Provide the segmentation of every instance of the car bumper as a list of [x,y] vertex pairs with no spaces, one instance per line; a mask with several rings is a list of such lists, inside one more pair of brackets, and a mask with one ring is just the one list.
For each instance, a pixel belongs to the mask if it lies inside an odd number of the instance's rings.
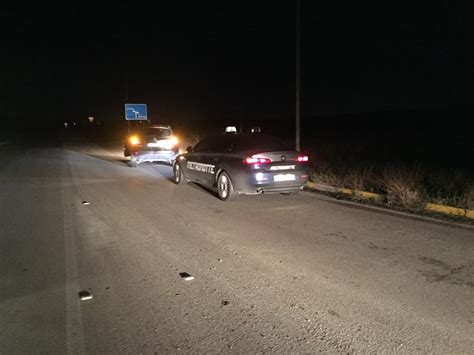
[[260,194],[269,193],[276,193],[295,192],[300,191],[303,189],[304,185],[293,185],[289,186],[273,186],[257,187],[256,189],[256,193]]
[[172,164],[175,158],[179,153],[174,151],[158,150],[138,150],[132,152],[131,156],[137,163],[148,162],[166,162]]
[[293,192],[302,190],[308,180],[308,174],[303,171],[298,171],[291,174],[293,175],[291,180],[281,181],[277,181],[278,179],[285,178],[291,178],[288,176],[281,177],[283,176],[274,177],[279,174],[271,173],[256,174],[256,173],[251,174],[245,178],[239,179],[241,181],[236,181],[236,191],[241,194],[252,194],[275,193]]

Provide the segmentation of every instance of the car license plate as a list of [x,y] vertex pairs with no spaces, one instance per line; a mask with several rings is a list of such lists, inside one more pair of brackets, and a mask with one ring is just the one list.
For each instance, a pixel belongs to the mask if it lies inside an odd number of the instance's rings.
[[295,169],[295,165],[289,165],[285,166],[279,165],[275,165],[277,166],[272,166],[271,165],[270,170],[293,170]]
[[279,174],[274,176],[274,180],[275,182],[286,181],[292,181],[296,180],[296,178],[294,174]]
[[158,143],[148,143],[147,146],[150,147],[159,147]]

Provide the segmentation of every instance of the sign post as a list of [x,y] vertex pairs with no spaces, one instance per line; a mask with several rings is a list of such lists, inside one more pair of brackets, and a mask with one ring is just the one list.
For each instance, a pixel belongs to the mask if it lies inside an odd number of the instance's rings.
[[126,103],[125,106],[125,119],[127,122],[127,129],[129,135],[130,133],[130,121],[136,121],[147,120],[147,105],[145,104],[136,104]]

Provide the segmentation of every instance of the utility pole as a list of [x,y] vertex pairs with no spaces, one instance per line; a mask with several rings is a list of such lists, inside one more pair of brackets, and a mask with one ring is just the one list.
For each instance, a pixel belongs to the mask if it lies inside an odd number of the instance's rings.
[[[123,57],[122,56],[123,62],[122,60],[123,70],[123,81],[124,97],[125,105],[129,100],[128,80],[127,63],[128,65],[126,47],[128,39],[128,30],[125,26],[123,22],[120,27],[121,45],[120,49]],[[130,123],[127,119],[127,134],[130,135]]]
[[295,150],[299,152],[301,148],[300,143],[300,40],[301,42],[300,25],[301,20],[300,16],[301,4],[301,0],[297,0],[296,5],[296,86],[295,109],[295,135],[296,133],[295,142]]
[[126,65],[127,65],[126,59],[124,56],[124,93],[125,103],[128,103],[128,78]]

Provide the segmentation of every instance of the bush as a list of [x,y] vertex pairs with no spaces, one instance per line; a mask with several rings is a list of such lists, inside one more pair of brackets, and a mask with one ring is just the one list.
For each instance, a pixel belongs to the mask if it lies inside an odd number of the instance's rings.
[[412,210],[418,210],[422,209],[425,203],[423,183],[423,178],[424,176],[421,168],[417,166],[413,167],[399,166],[389,166],[383,170],[382,188],[386,191],[388,204],[390,205],[403,207]]
[[384,193],[381,187],[381,176],[377,173],[378,169],[374,166],[358,167],[351,167],[341,162],[338,163],[336,168],[327,164],[320,164],[311,169],[311,177],[312,181],[339,187],[342,187],[355,190],[372,192],[377,193]]
[[448,171],[435,171],[432,168],[426,176],[425,183],[427,187],[427,193],[431,202],[464,208],[468,208],[468,198],[473,185],[473,179],[465,172],[460,170]]
[[355,167],[346,172],[344,179],[344,183],[343,187],[355,190],[372,192],[377,193],[383,192],[381,188],[381,176],[377,172],[376,166],[370,165],[372,166]]
[[343,182],[340,171],[335,171],[335,169],[324,163],[317,164],[317,168],[311,168],[310,174],[311,180],[315,182],[335,186],[342,186]]

